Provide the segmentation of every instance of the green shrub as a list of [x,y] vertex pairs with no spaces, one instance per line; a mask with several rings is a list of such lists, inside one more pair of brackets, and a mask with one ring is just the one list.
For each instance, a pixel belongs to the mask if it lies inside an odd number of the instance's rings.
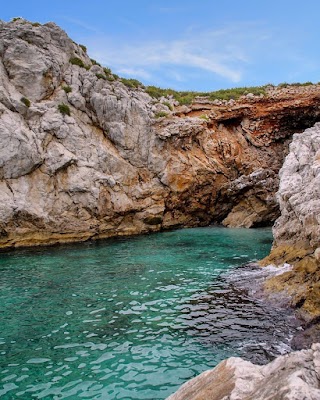
[[58,105],[58,109],[62,115],[66,115],[70,116],[71,113],[70,110],[69,106],[63,103]]
[[102,65],[95,60],[96,59],[90,59],[90,60],[93,65],[97,65],[100,66]]
[[262,94],[265,95],[266,93],[265,86],[260,86],[262,87],[243,87],[227,89],[223,89],[213,92],[209,93],[209,99],[212,100],[218,99],[219,100],[229,100],[233,99],[235,100],[244,95],[251,93],[254,95],[258,96]]
[[166,101],[162,103],[167,106],[170,110],[171,111],[173,111],[173,107],[169,102]]
[[154,86],[147,86],[146,89],[146,91],[151,97],[159,99],[160,97],[165,96],[167,95],[170,90],[171,93],[169,94],[173,94],[178,93],[173,90],[169,89],[164,89]]
[[29,108],[31,104],[30,100],[28,98],[24,97],[23,96],[20,100],[25,106]]
[[97,72],[96,76],[99,80],[100,79],[106,80],[106,76],[102,74],[98,73]]
[[23,19],[22,17],[15,17],[11,19],[11,22],[15,22],[20,20],[24,20]]
[[121,78],[121,82],[126,86],[130,88],[137,88],[143,86],[143,84],[139,81],[137,79],[133,79]]
[[198,95],[199,96],[206,97],[210,100],[216,100],[214,99],[224,100],[237,99],[241,96],[248,93],[252,93],[256,95],[266,94],[265,88],[264,86],[258,87],[242,87],[238,88],[224,89],[212,92],[205,92],[183,91],[179,92],[172,89],[163,89],[158,87],[152,86],[147,86],[146,91],[150,96],[158,99],[161,97],[173,96],[181,105],[188,105],[192,103]]
[[112,73],[113,78],[116,80],[120,79],[119,75],[118,75],[114,73]]
[[68,93],[72,92],[72,88],[69,86],[63,86],[62,89],[66,92],[64,93]]
[[199,118],[204,120],[207,121],[209,120],[209,117],[205,114],[203,114],[199,116]]
[[85,45],[79,44],[79,48],[80,46],[82,50],[86,53],[87,53],[87,47]]
[[85,65],[81,59],[77,57],[74,57],[70,58],[69,62],[73,65],[77,65],[82,68],[85,68]]
[[103,69],[106,75],[111,75],[112,73],[111,69],[107,67],[104,67]]
[[281,83],[277,86],[280,88],[286,88],[290,85],[288,83],[284,82],[285,83]]
[[33,25],[31,26],[36,27],[41,26],[41,24],[37,22],[35,22],[31,24]]
[[295,87],[308,86],[313,85],[313,83],[309,81],[307,82],[301,83],[297,82],[291,83],[280,83],[278,86],[278,87],[283,88],[289,87],[291,86]]
[[115,80],[115,79],[113,75],[109,75],[107,78],[107,80],[111,82]]
[[167,117],[168,114],[166,112],[162,111],[159,112],[158,111],[155,115],[155,118]]

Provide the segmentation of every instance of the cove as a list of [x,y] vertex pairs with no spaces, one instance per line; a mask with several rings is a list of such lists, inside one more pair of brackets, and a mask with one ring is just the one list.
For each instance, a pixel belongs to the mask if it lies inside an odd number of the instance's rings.
[[1,285],[0,300],[1,322],[0,347],[0,399],[164,399],[188,379],[215,365],[224,358],[239,355],[252,361],[265,363],[288,348],[290,336],[297,330],[289,314],[253,297],[236,283],[242,272],[240,266],[268,255],[272,240],[271,229],[229,229],[217,227],[206,227],[180,230],[126,238],[44,248],[22,249],[0,254],[0,273]]

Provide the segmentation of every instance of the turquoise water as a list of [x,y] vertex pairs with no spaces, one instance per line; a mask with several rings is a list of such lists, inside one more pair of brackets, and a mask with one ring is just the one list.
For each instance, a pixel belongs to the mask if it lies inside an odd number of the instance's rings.
[[240,274],[234,267],[264,257],[271,247],[271,229],[238,230],[210,227],[160,233],[123,239],[92,242],[73,245],[12,251],[0,254],[0,277],[1,281],[0,308],[2,320],[0,338],[0,398],[6,399],[164,399],[186,380],[215,365],[223,358],[236,355],[263,362],[271,358],[287,340],[293,329],[286,323],[284,315],[252,298],[235,284],[234,277]]

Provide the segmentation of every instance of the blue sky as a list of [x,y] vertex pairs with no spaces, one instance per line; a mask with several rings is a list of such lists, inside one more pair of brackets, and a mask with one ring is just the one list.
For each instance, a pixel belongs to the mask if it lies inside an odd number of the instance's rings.
[[65,30],[73,40],[87,46],[89,55],[121,76],[137,78],[145,84],[184,90],[210,91],[222,88],[263,85],[268,83],[320,81],[320,21],[320,0],[226,0],[116,0],[56,0],[52,1],[38,0],[12,0],[1,5],[0,18],[5,21],[17,16],[43,23],[50,21],[55,22]]

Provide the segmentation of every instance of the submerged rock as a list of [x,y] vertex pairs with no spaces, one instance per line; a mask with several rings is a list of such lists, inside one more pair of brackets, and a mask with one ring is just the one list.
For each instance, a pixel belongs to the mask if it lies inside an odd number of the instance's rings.
[[206,371],[186,383],[173,395],[169,396],[167,400],[280,400],[318,400],[320,397],[320,344],[314,344],[311,349],[292,353],[284,356],[280,356],[270,363],[266,365],[262,366],[255,365],[240,358],[233,357],[221,362],[218,366],[211,370]]

